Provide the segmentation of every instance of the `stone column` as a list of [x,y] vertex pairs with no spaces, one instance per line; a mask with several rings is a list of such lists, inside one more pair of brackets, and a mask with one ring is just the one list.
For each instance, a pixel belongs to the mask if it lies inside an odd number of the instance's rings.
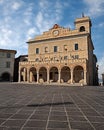
[[84,70],[84,85],[87,85],[87,72],[88,71]]
[[61,70],[59,68],[58,73],[58,81],[60,84],[61,76]]
[[29,81],[32,82],[32,72],[30,71]]
[[73,84],[73,69],[71,69],[71,84]]
[[29,71],[28,69],[27,72],[27,82],[30,82]]
[[49,83],[49,69],[47,69],[47,83]]
[[37,83],[39,83],[39,71],[37,69]]
[[26,68],[24,68],[24,73],[23,77],[24,79],[24,83],[26,80]]
[[21,82],[21,73],[19,69],[18,76],[18,82]]

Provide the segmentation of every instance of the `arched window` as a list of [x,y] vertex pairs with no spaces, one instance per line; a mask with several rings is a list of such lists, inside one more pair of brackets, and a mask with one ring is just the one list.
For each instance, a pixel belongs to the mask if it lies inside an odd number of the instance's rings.
[[85,31],[85,27],[83,26],[80,27],[80,32],[81,32]]
[[4,72],[6,73],[3,73],[1,77],[2,81],[10,81],[10,74],[8,72]]

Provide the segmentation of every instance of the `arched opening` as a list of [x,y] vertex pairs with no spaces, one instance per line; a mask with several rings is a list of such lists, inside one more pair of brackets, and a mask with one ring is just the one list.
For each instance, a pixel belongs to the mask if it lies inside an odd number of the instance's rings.
[[73,75],[74,73],[73,79],[74,77],[74,82],[77,83],[78,83],[82,80],[84,79],[84,70],[82,66],[77,66],[74,68],[74,72]]
[[41,67],[39,71],[39,81],[42,82],[46,82],[47,80],[47,69],[45,67]]
[[31,69],[30,67],[29,77],[29,81],[32,82],[36,82],[37,80],[37,73],[36,68],[32,67]]
[[52,67],[50,70],[50,81],[55,82],[59,81],[58,80],[58,71],[57,67]]
[[10,74],[7,72],[6,72],[2,74],[1,79],[3,81],[10,81]]
[[20,74],[21,78],[20,76],[21,80],[19,81],[25,81],[23,82],[27,81],[27,69],[25,67],[21,69]]
[[83,26],[80,27],[80,32],[81,32],[85,31],[85,27]]
[[71,75],[70,68],[66,66],[64,66],[61,70],[61,79],[63,82],[67,82],[71,79]]

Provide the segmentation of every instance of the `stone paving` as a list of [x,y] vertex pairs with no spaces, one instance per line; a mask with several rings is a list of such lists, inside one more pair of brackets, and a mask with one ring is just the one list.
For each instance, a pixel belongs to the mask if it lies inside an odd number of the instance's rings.
[[80,87],[75,86],[71,87],[66,86],[44,85],[30,84],[8,83],[0,83],[0,130],[104,130],[104,87],[96,87],[92,86]]

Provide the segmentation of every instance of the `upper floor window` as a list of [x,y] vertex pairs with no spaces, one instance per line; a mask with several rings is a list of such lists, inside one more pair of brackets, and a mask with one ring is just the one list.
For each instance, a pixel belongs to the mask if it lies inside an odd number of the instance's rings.
[[64,45],[64,50],[67,51],[67,45]]
[[45,53],[49,52],[48,51],[48,47],[45,47]]
[[10,62],[6,62],[6,68],[10,68]]
[[9,53],[7,53],[7,58],[11,58],[11,54]]
[[75,46],[75,50],[78,50],[78,43],[76,43]]
[[85,31],[85,27],[83,26],[80,27],[80,32],[81,32]]
[[58,47],[56,46],[54,46],[54,52],[57,52],[58,51]]
[[39,48],[36,48],[36,54],[39,54]]

